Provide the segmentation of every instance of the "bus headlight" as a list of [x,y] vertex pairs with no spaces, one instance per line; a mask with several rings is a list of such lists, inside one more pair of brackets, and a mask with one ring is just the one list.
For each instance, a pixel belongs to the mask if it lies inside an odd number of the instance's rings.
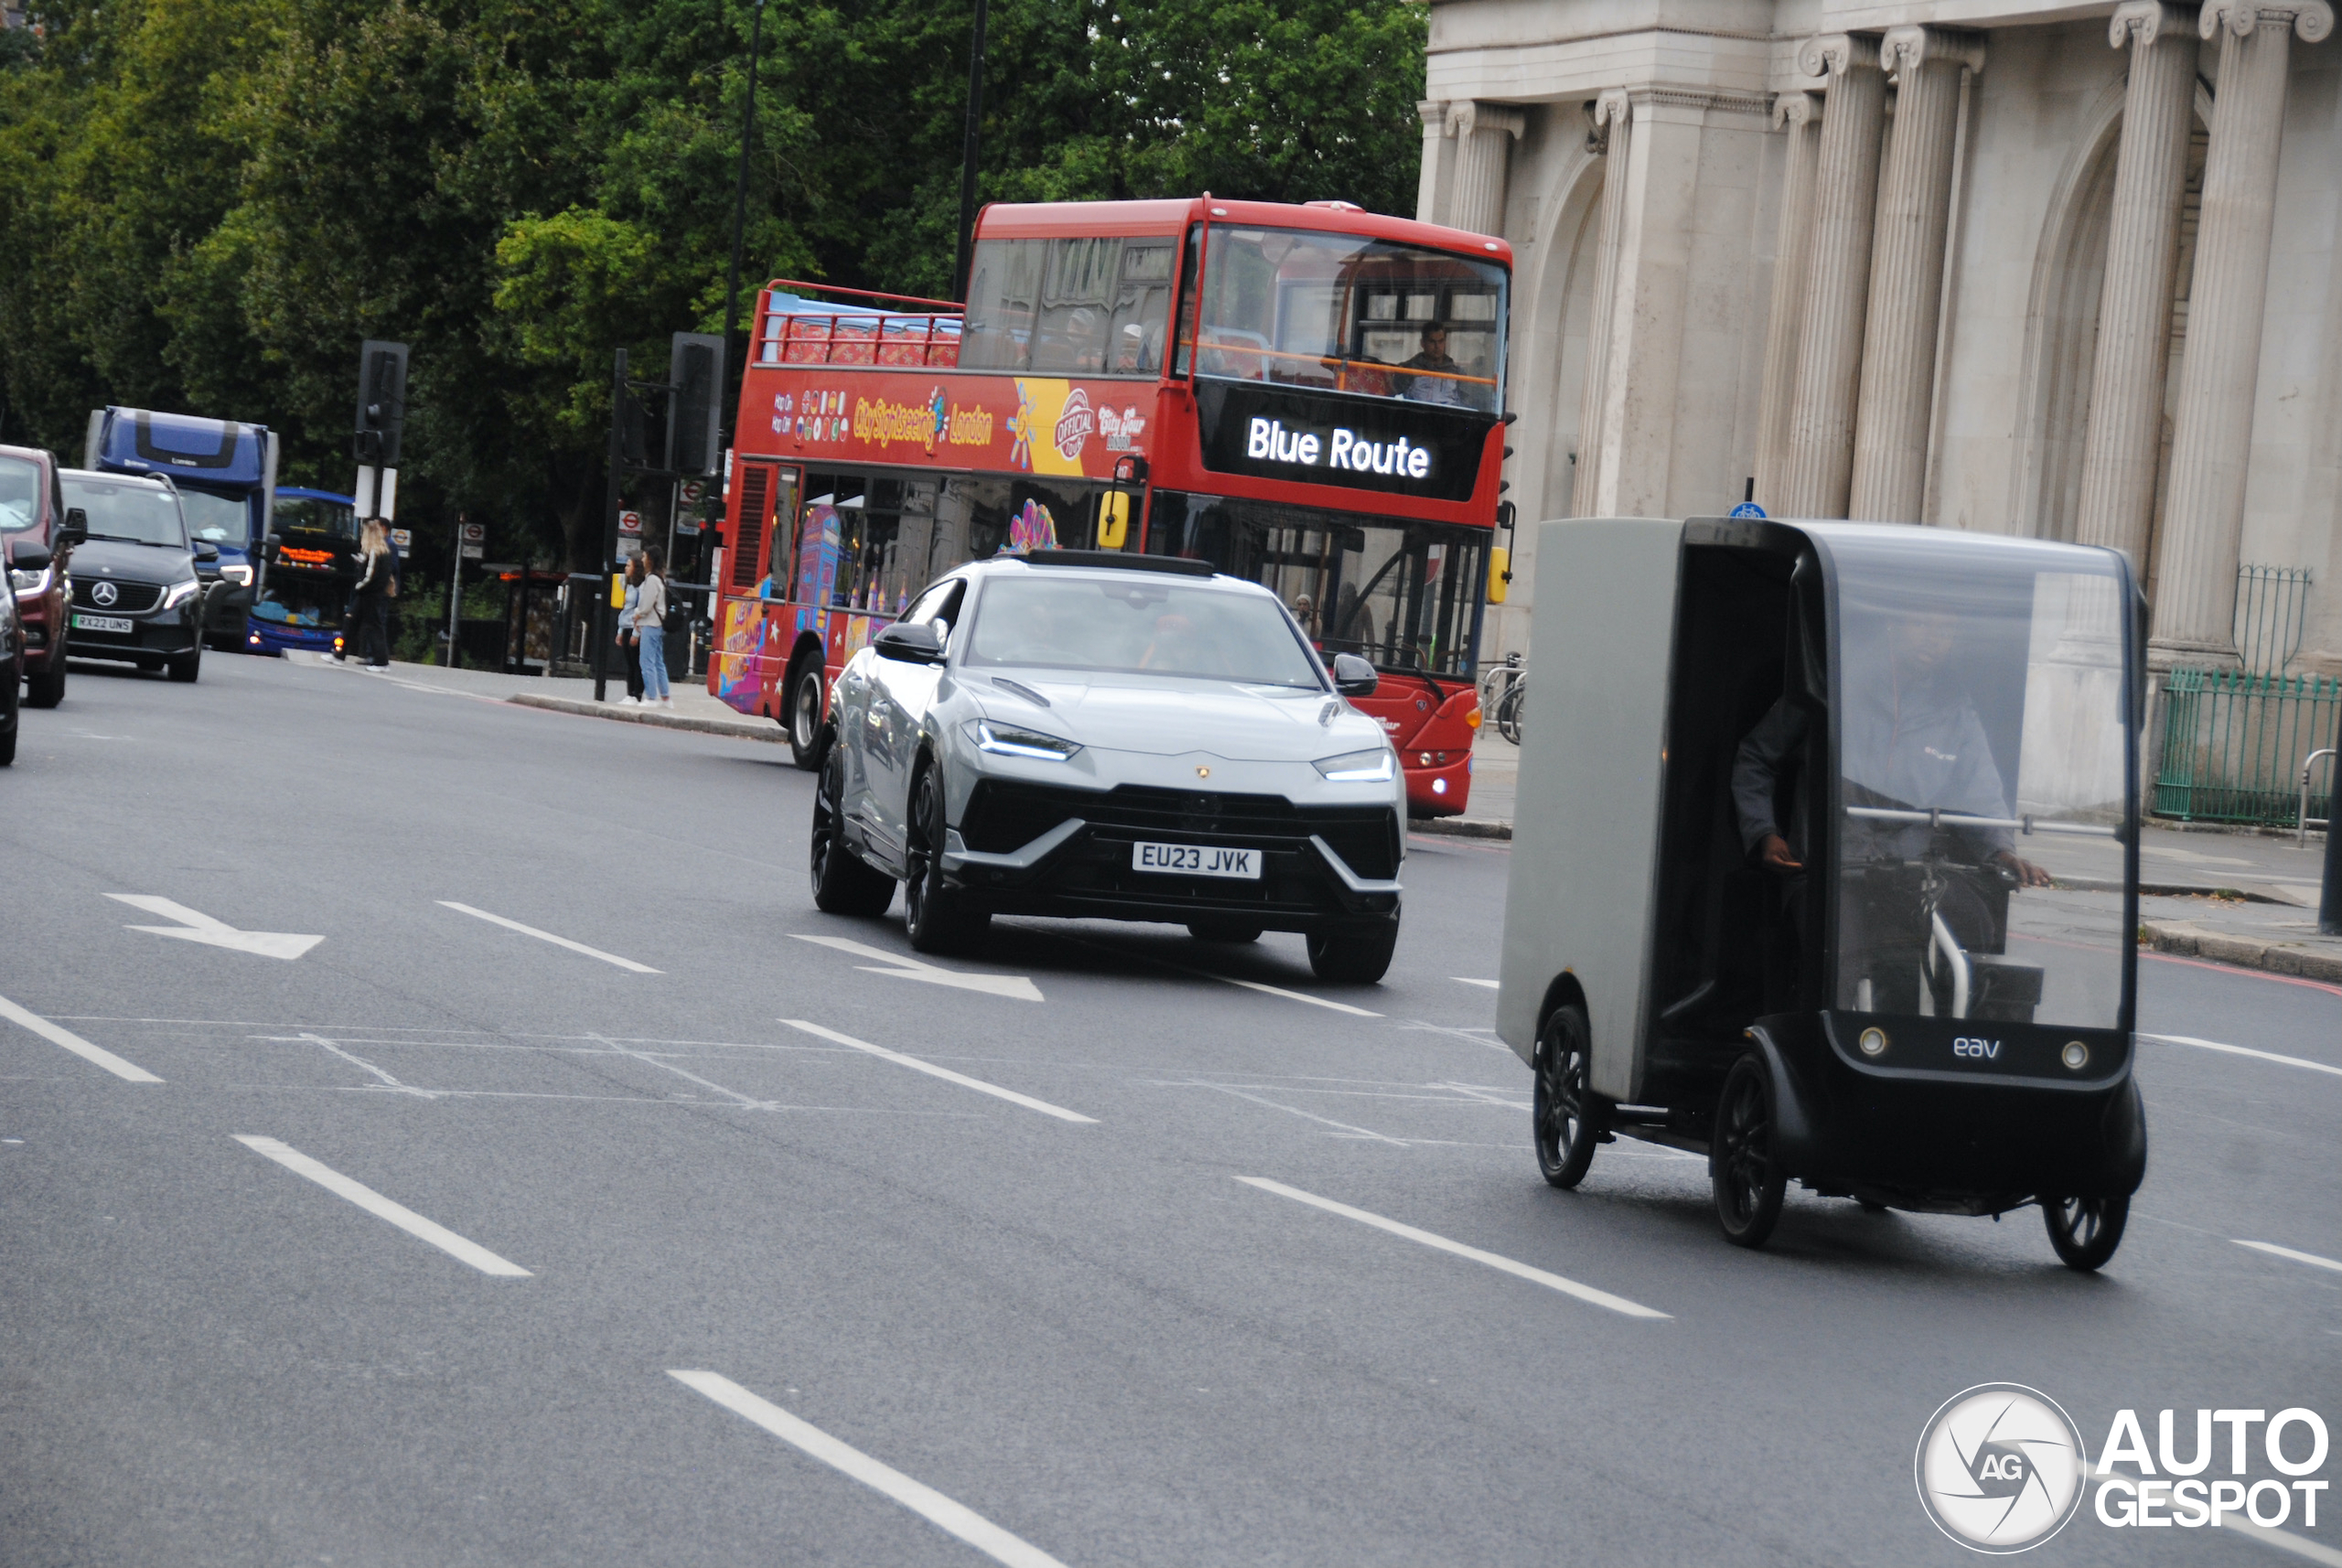
[[1395,756],[1388,747],[1350,753],[1318,760],[1313,765],[1329,782],[1389,782],[1395,775]]
[[222,580],[242,586],[249,586],[254,579],[254,571],[250,564],[230,564],[220,567],[220,575]]

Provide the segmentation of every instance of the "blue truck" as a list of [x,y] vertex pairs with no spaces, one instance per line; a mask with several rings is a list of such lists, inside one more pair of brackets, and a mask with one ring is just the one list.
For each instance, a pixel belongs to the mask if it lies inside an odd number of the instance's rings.
[[167,476],[179,490],[192,539],[213,543],[220,554],[204,610],[204,639],[214,648],[274,655],[291,647],[332,651],[338,647],[350,584],[355,575],[357,528],[351,498],[324,491],[276,487],[279,438],[263,425],[110,405],[90,415],[83,467],[96,471]]

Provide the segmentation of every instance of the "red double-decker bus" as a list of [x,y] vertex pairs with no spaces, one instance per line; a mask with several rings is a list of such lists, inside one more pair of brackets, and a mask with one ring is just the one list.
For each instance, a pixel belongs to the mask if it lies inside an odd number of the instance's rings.
[[1381,721],[1400,753],[1415,815],[1459,814],[1469,798],[1471,741],[1480,720],[1473,675],[1497,540],[1510,250],[1502,240],[1367,213],[1346,203],[1276,204],[1199,199],[990,206],[980,215],[965,306],[776,282],[760,291],[726,493],[727,541],[708,689],[741,712],[777,718],[809,767],[832,680],[932,576],[972,558],[1033,547],[1141,551],[1201,559],[1276,591],[1324,651],[1363,654],[1383,673],[1378,692],[1356,703]]

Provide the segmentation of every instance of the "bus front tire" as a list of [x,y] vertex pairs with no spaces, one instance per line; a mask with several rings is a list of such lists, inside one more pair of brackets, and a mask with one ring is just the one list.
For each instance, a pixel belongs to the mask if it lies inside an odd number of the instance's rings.
[[1772,1155],[1773,1121],[1770,1083],[1762,1061],[1752,1053],[1742,1057],[1728,1072],[1719,1100],[1710,1149],[1712,1187],[1718,1219],[1726,1239],[1736,1245],[1753,1249],[1763,1247],[1778,1221],[1784,1197],[1787,1177]]
[[1395,912],[1386,919],[1365,924],[1313,930],[1306,935],[1306,954],[1315,975],[1322,981],[1339,983],[1370,984],[1380,983],[1391,962],[1400,929],[1400,918]]
[[791,668],[785,689],[783,714],[793,759],[799,768],[811,772],[820,766],[819,736],[822,724],[825,667],[819,654],[803,657]]

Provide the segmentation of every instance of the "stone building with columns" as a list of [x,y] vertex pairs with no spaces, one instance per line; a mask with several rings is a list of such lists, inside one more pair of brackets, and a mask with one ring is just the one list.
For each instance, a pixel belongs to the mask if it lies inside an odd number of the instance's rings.
[[[2297,671],[2342,671],[2342,59],[2327,0],[1432,0],[1418,217],[1507,236],[1517,249],[1509,402],[1520,413],[1508,477],[1521,518],[1721,513],[1750,493],[1771,515],[1900,521],[2110,544],[2127,550],[2148,580],[2158,663],[2231,664],[2239,563],[2310,569]],[[1485,657],[1527,646],[1534,614],[1528,560],[1518,561],[1511,602],[1490,614]]]

